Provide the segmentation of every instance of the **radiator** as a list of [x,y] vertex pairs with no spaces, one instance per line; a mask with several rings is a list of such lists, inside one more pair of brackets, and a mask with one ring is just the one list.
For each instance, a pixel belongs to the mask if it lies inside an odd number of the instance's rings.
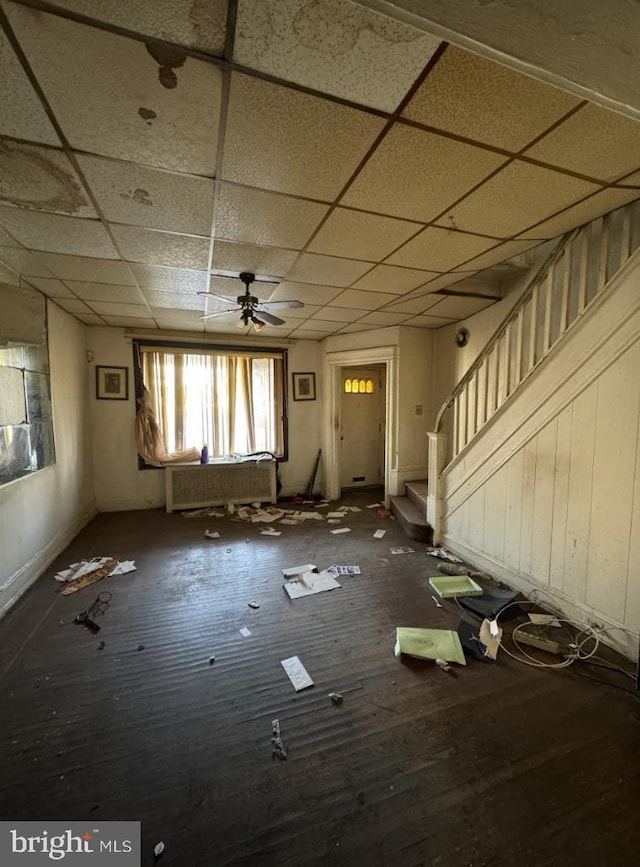
[[165,466],[166,500],[166,509],[169,513],[176,509],[184,509],[229,504],[246,504],[254,502],[276,502],[276,460],[262,460],[261,461],[225,462],[205,464],[189,464]]

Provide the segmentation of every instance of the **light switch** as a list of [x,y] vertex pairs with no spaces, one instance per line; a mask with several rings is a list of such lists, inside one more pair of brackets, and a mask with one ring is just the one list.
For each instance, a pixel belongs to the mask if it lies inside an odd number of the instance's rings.
[[423,406],[421,405],[415,405],[415,413],[417,416],[422,415],[423,411]]

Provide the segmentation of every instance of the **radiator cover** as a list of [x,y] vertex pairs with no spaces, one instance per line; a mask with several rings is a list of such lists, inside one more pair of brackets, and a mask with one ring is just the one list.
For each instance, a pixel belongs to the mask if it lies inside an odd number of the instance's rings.
[[226,462],[204,464],[180,464],[165,467],[166,500],[166,511],[171,512],[177,509],[185,509],[228,504],[243,504],[255,502],[276,502],[276,460],[262,460],[260,461]]

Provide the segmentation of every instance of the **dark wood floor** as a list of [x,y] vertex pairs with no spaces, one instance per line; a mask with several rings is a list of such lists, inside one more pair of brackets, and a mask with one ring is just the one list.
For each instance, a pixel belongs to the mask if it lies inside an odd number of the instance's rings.
[[[459,611],[452,602],[436,609],[426,579],[436,573],[436,564],[416,542],[414,555],[390,556],[389,546],[409,543],[395,523],[365,509],[348,517],[351,534],[331,536],[326,522],[282,528],[281,538],[260,537],[257,526],[150,511],[98,515],[0,624],[2,666],[0,814],[3,819],[141,820],[146,864],[153,864],[153,844],[163,839],[165,865],[348,865],[476,867],[483,865],[619,865],[636,863],[640,847],[640,704],[636,696],[577,677],[577,673],[532,670],[502,655],[494,666],[473,660],[450,676],[431,664],[393,657],[396,625],[456,628]],[[342,589],[291,602],[283,591],[280,569],[306,562],[360,564],[363,576],[342,579]],[[82,557],[107,555],[137,560],[137,573],[107,579],[68,598],[57,595],[53,572]],[[98,636],[69,621],[92,602],[99,590],[109,590],[114,595]],[[316,683],[310,690],[295,694],[278,661],[297,653]],[[289,756],[283,763],[272,758],[271,720],[278,717]],[[361,491],[343,501],[363,506],[380,494]],[[344,705],[335,707],[327,697],[332,690],[344,693]],[[223,533],[217,542],[202,537],[207,526]],[[384,540],[371,539],[377,526],[388,529]],[[238,630],[246,625],[253,634],[245,639]]]

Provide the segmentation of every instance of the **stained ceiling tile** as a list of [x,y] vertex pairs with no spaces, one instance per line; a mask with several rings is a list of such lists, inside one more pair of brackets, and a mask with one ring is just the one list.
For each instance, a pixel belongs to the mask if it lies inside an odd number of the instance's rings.
[[378,265],[353,284],[355,288],[373,291],[390,292],[401,295],[413,289],[438,276],[437,272],[403,268],[387,265]]
[[522,234],[529,238],[553,238],[573,228],[584,224],[627,203],[636,199],[640,196],[640,189],[632,190],[609,188],[589,197],[580,203],[569,208],[556,216],[542,222]]
[[337,258],[310,253],[302,253],[287,275],[289,280],[311,283],[346,287],[356,280],[372,267],[373,263]]
[[0,210],[0,223],[26,247],[33,250],[87,256],[95,255],[99,257],[117,259],[118,254],[102,223],[97,220],[88,220],[37,211],[31,211],[3,206]]
[[428,312],[434,316],[452,319],[454,320],[468,317],[495,303],[495,301],[490,299],[456,296],[445,297]]
[[394,326],[399,324],[408,318],[408,314],[404,313],[390,312],[386,309],[385,311],[381,311],[370,313],[363,317],[360,321],[362,323],[371,326]]
[[253,186],[327,201],[335,198],[360,162],[384,125],[381,118],[304,93],[235,73],[232,77],[222,175],[223,179]]
[[222,71],[209,63],[191,58],[176,48],[148,47],[144,43],[33,9],[7,4],[7,13],[48,101],[68,140],[76,149],[189,173],[214,176],[222,81]]
[[419,30],[346,0],[325,0],[321,3],[311,3],[300,0],[239,0],[234,60],[248,67],[339,97],[390,112],[394,110],[440,44],[438,39]]
[[118,27],[221,56],[224,48],[226,26],[227,0],[160,0],[155,0],[151,6],[146,3],[124,3],[120,0],[100,0],[99,5],[93,0],[53,0],[51,5],[66,9]]
[[490,250],[464,263],[460,270],[465,272],[483,269],[504,261],[534,246],[536,242],[524,241],[511,241],[505,242]]
[[218,199],[215,233],[217,238],[301,250],[327,211],[327,206],[319,203],[255,189],[222,183]]
[[613,181],[623,174],[640,168],[640,122],[592,104],[587,104],[525,152],[526,156],[607,182]]
[[436,271],[447,271],[460,264],[490,247],[494,246],[498,242],[487,238],[435,227],[428,227],[419,235],[408,243],[388,259],[390,264],[402,264],[418,268],[430,269]]
[[499,237],[509,237],[522,232],[530,226],[597,190],[596,185],[573,177],[516,160],[503,169],[443,216],[443,221],[450,222],[462,231],[481,232]]
[[433,316],[424,315],[420,316],[417,316],[404,322],[402,325],[407,326],[431,329],[439,328],[451,324],[456,320],[452,319],[440,318]]
[[0,263],[20,275],[26,277],[38,277],[49,278],[53,276],[52,273],[41,260],[41,254],[34,254],[29,251],[22,248],[12,247],[0,247]]
[[90,302],[96,301],[111,302],[118,302],[126,304],[139,304],[144,303],[144,298],[138,288],[133,286],[122,286],[103,283],[80,282],[74,281],[67,281],[68,286],[80,299]]
[[115,301],[89,301],[89,305],[95,313],[104,316],[127,316],[141,318],[150,318],[151,314],[146,304],[135,304],[119,303]]
[[63,280],[72,280],[107,283],[115,285],[135,285],[135,281],[129,268],[125,263],[111,260],[51,253],[41,253],[36,256],[38,262],[45,272],[42,276],[53,274]]
[[363,259],[371,261],[381,261],[421,228],[420,224],[397,220],[392,218],[337,207],[332,213],[308,246],[309,251],[323,254]]
[[319,319],[326,321],[334,321],[343,323],[358,320],[362,315],[362,309],[353,309],[338,307],[327,306],[320,309],[315,315],[311,316],[309,322],[312,323]]
[[83,217],[97,217],[96,211],[91,204],[79,178],[65,153],[59,150],[6,140],[0,142],[0,201],[26,209],[31,209]]
[[361,309],[363,313],[368,310],[375,310],[389,302],[398,299],[394,295],[376,292],[369,292],[352,289],[347,289],[332,301],[332,306],[357,309]]
[[455,46],[449,45],[416,93],[402,115],[423,124],[511,151],[518,151],[579,104],[579,100],[560,90]]
[[136,227],[112,224],[111,228],[116,244],[124,259],[135,262],[193,269],[207,269],[210,241],[208,237],[175,234]]
[[[298,255],[297,251],[250,244],[215,240],[212,265],[213,270],[222,270],[244,272],[251,272],[261,275],[277,277],[285,276],[291,268]],[[241,283],[236,287],[239,293],[242,289]]]
[[213,182],[208,179],[162,171],[128,163],[94,157],[79,155],[78,161],[104,215],[109,221],[202,236],[210,235],[213,203]]
[[299,300],[306,304],[316,304],[321,305],[328,304],[334,297],[340,293],[341,288],[333,286],[329,287],[325,286],[297,283],[288,280],[281,283],[272,294],[271,300]]
[[179,292],[190,292],[207,291],[208,275],[206,271],[179,269],[136,264],[132,264],[130,267],[141,289],[147,288]]
[[28,282],[33,286],[48,296],[54,298],[71,298],[75,297],[73,292],[60,280],[53,278],[29,277]]
[[0,127],[2,134],[11,137],[60,146],[60,141],[39,99],[3,31],[0,28],[0,80],[2,84],[2,99],[0,99]]
[[396,124],[382,141],[356,178],[342,200],[341,204],[414,220],[427,222],[437,217],[440,213],[505,162],[505,157],[492,152],[408,126]]

